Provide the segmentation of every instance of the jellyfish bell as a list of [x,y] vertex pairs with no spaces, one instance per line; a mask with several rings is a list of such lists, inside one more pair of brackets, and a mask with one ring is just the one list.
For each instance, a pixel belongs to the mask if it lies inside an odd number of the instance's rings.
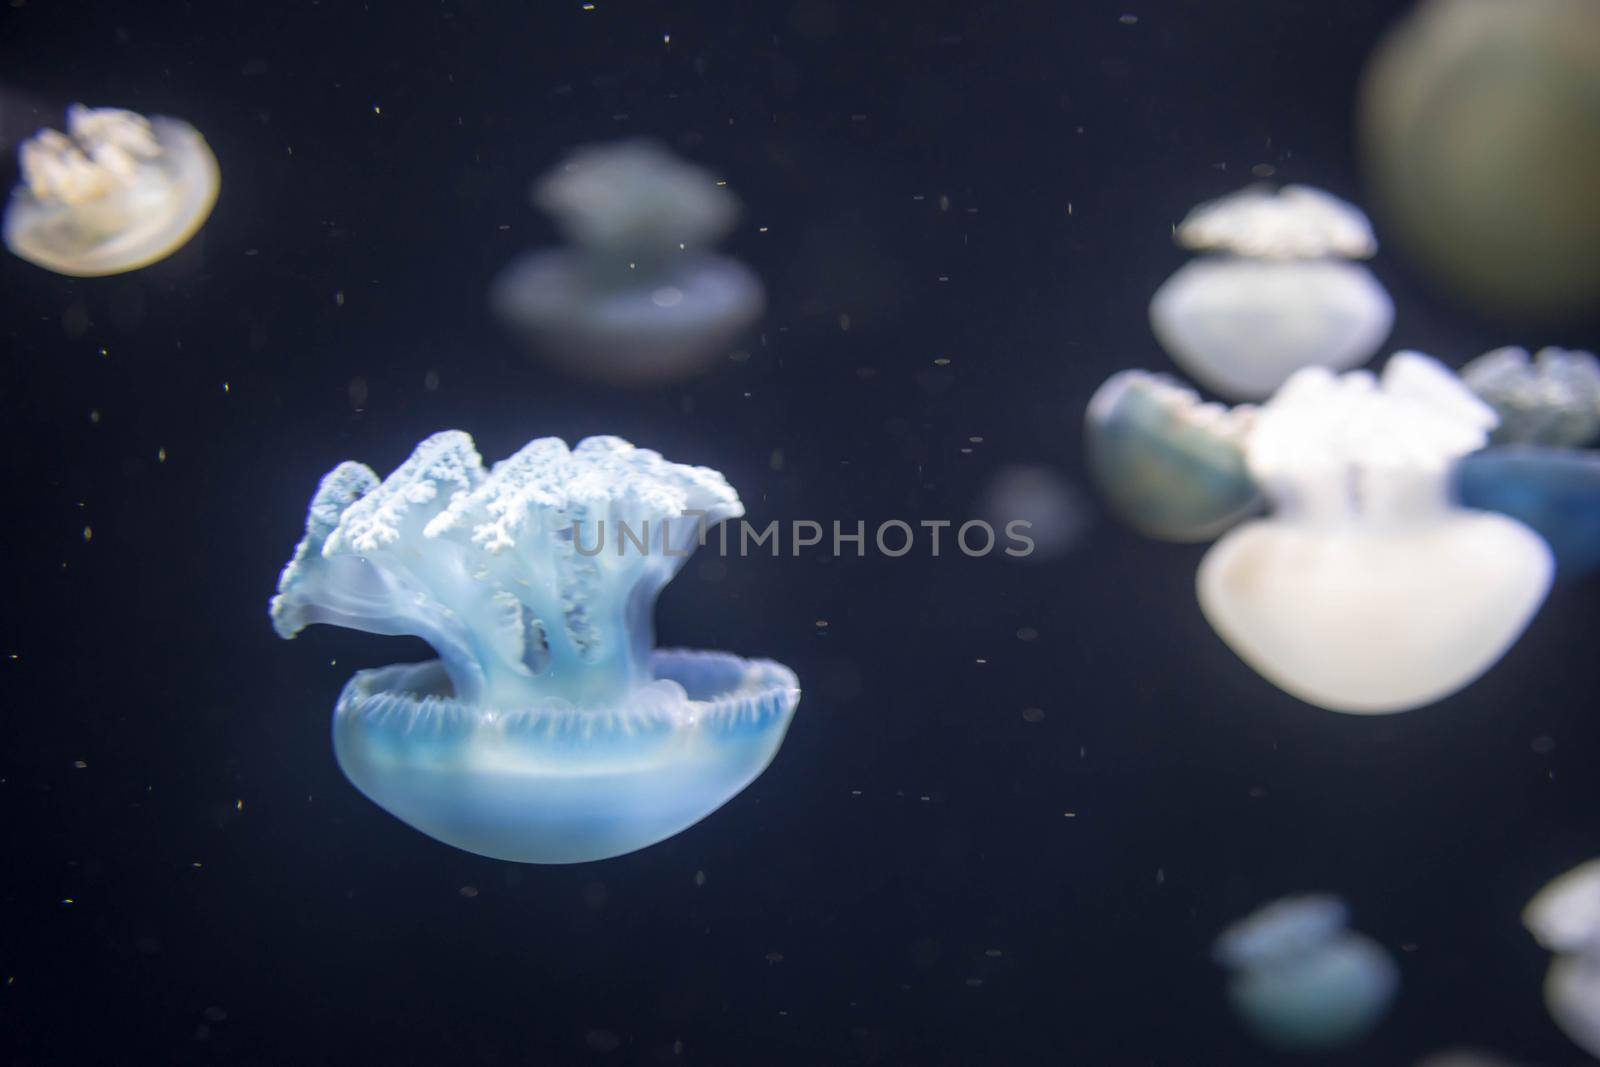
[[1531,358],[1525,348],[1505,347],[1490,352],[1468,363],[1461,371],[1462,382],[1496,411],[1500,421],[1491,438],[1496,443],[1575,447],[1585,445],[1600,437],[1600,360],[1588,352],[1547,347]]
[[1218,963],[1231,971],[1227,997],[1240,1019],[1264,1042],[1283,1049],[1314,1050],[1345,1044],[1367,1034],[1383,1017],[1398,990],[1399,972],[1391,956],[1377,942],[1347,928],[1347,908],[1332,896],[1312,895],[1275,901],[1233,924],[1218,937],[1213,950]]
[[1291,185],[1276,193],[1254,186],[1195,208],[1175,232],[1180,245],[1207,254],[1186,264],[1159,288],[1150,305],[1151,325],[1159,341],[1179,366],[1204,387],[1232,400],[1266,397],[1292,373],[1309,365],[1346,369],[1364,362],[1377,351],[1393,324],[1393,301],[1367,268],[1350,260],[1369,257],[1377,250],[1369,222],[1357,208],[1317,189]]
[[1088,466],[1103,495],[1120,518],[1149,536],[1175,541],[1208,541],[1256,510],[1262,498],[1247,469],[1242,444],[1253,419],[1253,407],[1230,408],[1214,403],[1202,403],[1197,395],[1165,377],[1135,370],[1118,373],[1104,383],[1090,401],[1086,416]]
[[579,149],[535,186],[534,202],[552,216],[570,247],[529,253],[512,262],[495,281],[489,299],[498,316],[548,356],[574,372],[621,384],[654,384],[681,378],[703,369],[722,347],[757,320],[765,307],[764,290],[753,272],[736,261],[706,250],[729,231],[740,213],[737,201],[709,172],[682,162],[651,141],[628,141]]
[[649,385],[673,381],[704,369],[717,352],[758,319],[766,303],[763,288],[753,272],[731,258],[705,253],[679,253],[677,261],[647,277],[618,275],[611,260],[555,249],[523,256],[504,269],[491,290],[491,304],[501,319],[529,338],[543,354],[572,372],[616,384]]
[[1553,1020],[1571,1040],[1592,1055],[1600,1056],[1600,860],[1589,861],[1556,879],[1536,895],[1523,911],[1523,923],[1542,946],[1557,954],[1546,976],[1544,987],[1546,1006]]
[[1501,513],[1519,521],[1538,532],[1551,548],[1559,577],[1565,581],[1582,579],[1600,569],[1600,451],[1529,445],[1507,445],[1485,449],[1462,459],[1455,472],[1455,495],[1465,507]]
[[188,124],[170,117],[144,117],[130,111],[74,105],[68,111],[67,133],[43,129],[21,146],[20,159],[23,181],[13,192],[4,220],[4,243],[16,256],[65,276],[92,277],[133,271],[164,259],[186,243],[204,224],[215,202],[221,180],[216,160],[202,136]]
[[1510,317],[1529,318],[1591,314],[1600,290],[1600,126],[1600,6],[1589,0],[1425,0],[1379,44],[1362,79],[1358,123],[1361,156],[1377,205],[1399,246],[1464,302]]
[[1544,600],[1554,571],[1550,550],[1534,531],[1507,516],[1461,508],[1450,499],[1450,479],[1456,460],[1482,446],[1496,416],[1436,360],[1404,351],[1390,358],[1380,378],[1362,371],[1337,376],[1322,367],[1298,371],[1258,413],[1245,447],[1250,470],[1274,509],[1267,518],[1245,522],[1222,537],[1203,558],[1197,577],[1198,600],[1207,620],[1236,654],[1273,684],[1304,701],[1330,710],[1367,714],[1398,712],[1439,700],[1470,683],[1510,648]]
[[425,440],[385,481],[360,464],[344,463],[324,478],[310,506],[304,538],[283,573],[270,612],[279,636],[293,637],[307,624],[328,623],[375,633],[418,635],[432,645],[439,659],[358,672],[345,686],[334,713],[334,749],[342,770],[358,789],[401,820],[447,844],[494,858],[533,863],[574,863],[624,854],[671,836],[707,816],[754,780],[775,756],[799,699],[798,681],[783,665],[724,653],[653,650],[650,617],[656,597],[710,525],[744,513],[737,495],[715,470],[674,464],[616,438],[589,437],[570,450],[557,438],[538,439],[487,471],[467,434],[449,430]]

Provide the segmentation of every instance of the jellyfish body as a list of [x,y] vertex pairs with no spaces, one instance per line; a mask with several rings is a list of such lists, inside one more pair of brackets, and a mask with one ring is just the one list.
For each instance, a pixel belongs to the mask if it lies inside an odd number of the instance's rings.
[[4,220],[4,242],[15,255],[56,273],[83,277],[107,275],[135,270],[159,261],[183,246],[205,222],[216,200],[221,179],[216,160],[202,136],[186,122],[159,116],[148,119],[129,111],[72,106],[68,113],[68,133],[44,129],[23,144],[20,153],[23,182],[14,190]]
[[334,743],[340,766],[356,787],[395,816],[443,842],[481,854],[520,862],[571,863],[614,856],[652,844],[701,820],[759,776],[780,746],[800,694],[795,676],[779,664],[718,653],[652,650],[650,617],[656,596],[711,524],[744,513],[737,496],[716,471],[673,464],[615,438],[587,438],[570,451],[558,438],[539,439],[486,472],[468,435],[453,431],[433,435],[383,483],[362,464],[343,463],[324,479],[310,507],[305,536],[282,577],[271,615],[281,637],[320,621],[376,633],[417,635],[434,645],[439,660],[359,672],[345,687],[334,712]]
[[1150,303],[1150,319],[1156,337],[1180,367],[1204,387],[1230,399],[1257,399],[1267,396],[1297,370],[1313,365],[1345,370],[1366,361],[1379,349],[1393,322],[1393,302],[1369,270],[1350,259],[1370,257],[1377,248],[1369,223],[1357,208],[1306,186],[1287,186],[1276,194],[1256,186],[1195,208],[1175,232],[1180,245],[1208,254],[1185,265],[1160,287]]
[[681,378],[703,368],[719,349],[758,318],[766,302],[760,281],[743,264],[705,249],[728,232],[738,215],[738,203],[709,173],[678,160],[650,141],[631,141],[578,150],[535,187],[535,202],[553,216],[571,247],[528,254],[511,263],[494,282],[490,302],[502,319],[529,338],[546,355],[579,373],[617,383],[650,384]]
[[1589,861],[1561,876],[1538,893],[1523,911],[1523,923],[1542,946],[1556,954],[1545,980],[1544,991],[1547,1008],[1555,1022],[1571,1040],[1591,1055],[1600,1056],[1600,860]]
[[1529,445],[1492,447],[1463,458],[1456,471],[1456,495],[1465,507],[1497,512],[1516,519],[1539,533],[1552,549],[1559,576],[1565,580],[1579,579],[1600,570],[1600,452]]
[[1283,1049],[1315,1050],[1344,1044],[1366,1035],[1380,1021],[1397,993],[1400,974],[1391,956],[1376,941],[1346,928],[1348,910],[1336,897],[1316,895],[1287,898],[1268,904],[1226,929],[1213,945],[1216,961],[1231,971],[1227,996],[1237,1015],[1264,1042]]
[[1166,378],[1141,371],[1124,371],[1113,376],[1097,390],[1088,407],[1086,418],[1088,465],[1100,489],[1118,516],[1146,535],[1172,541],[1209,541],[1259,507],[1261,496],[1246,466],[1242,444],[1253,417],[1253,409],[1201,403],[1197,395]]
[[1234,652],[1269,681],[1304,701],[1330,710],[1370,714],[1407,710],[1448,696],[1488,669],[1519,636],[1548,593],[1553,567],[1550,550],[1533,530],[1507,516],[1462,508],[1450,499],[1450,477],[1459,457],[1482,446],[1496,416],[1443,366],[1418,353],[1398,353],[1378,377],[1362,371],[1338,376],[1320,367],[1299,371],[1257,414],[1245,447],[1251,473],[1274,507],[1270,517],[1246,522],[1226,534],[1202,559],[1196,587],[1204,616]]
[[1588,313],[1600,292],[1600,127],[1600,6],[1589,0],[1425,0],[1384,39],[1363,78],[1358,122],[1363,159],[1377,206],[1402,249],[1465,302],[1519,318]]

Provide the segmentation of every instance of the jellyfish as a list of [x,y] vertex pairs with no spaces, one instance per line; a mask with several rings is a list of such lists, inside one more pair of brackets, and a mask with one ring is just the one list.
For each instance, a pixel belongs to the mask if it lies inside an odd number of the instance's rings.
[[170,117],[144,117],[131,111],[73,105],[68,111],[67,134],[46,128],[24,142],[19,153],[23,182],[14,189],[4,220],[4,241],[15,255],[56,273],[81,277],[112,275],[142,268],[167,257],[187,242],[207,220],[218,194],[220,179],[217,162],[202,136],[189,124]]
[[1523,923],[1541,945],[1556,954],[1543,984],[1547,1010],[1563,1032],[1589,1054],[1600,1057],[1600,860],[1591,860],[1564,874],[1540,891],[1523,910]]
[[1391,298],[1368,269],[1349,260],[1371,257],[1378,247],[1368,220],[1356,207],[1308,186],[1290,185],[1275,193],[1257,185],[1196,207],[1176,229],[1176,238],[1183,247],[1212,254],[1188,262],[1159,288],[1150,305],[1151,324],[1158,340],[1180,367],[1205,388],[1230,399],[1258,399],[1269,395],[1295,371],[1313,365],[1345,370],[1371,359],[1389,332],[1394,314]]
[[1322,367],[1298,371],[1258,412],[1244,448],[1251,473],[1273,506],[1269,517],[1245,522],[1222,537],[1204,556],[1196,578],[1200,606],[1210,624],[1239,657],[1279,688],[1311,704],[1335,711],[1369,714],[1403,711],[1441,699],[1465,686],[1495,663],[1526,627],[1550,588],[1553,566],[1550,550],[1535,532],[1509,516],[1461,507],[1450,498],[1450,479],[1458,458],[1481,447],[1497,417],[1444,366],[1417,352],[1394,354],[1379,377],[1363,370],[1337,375]]
[[1501,421],[1490,448],[1464,458],[1456,471],[1457,495],[1464,505],[1508,514],[1536,530],[1552,547],[1561,579],[1580,579],[1600,567],[1600,451],[1578,449],[1600,435],[1600,362],[1590,353],[1546,348],[1531,362],[1525,349],[1504,347],[1469,363],[1462,371],[1462,380],[1497,411]]
[[1600,362],[1592,353],[1548,347],[1531,359],[1526,349],[1504,346],[1469,362],[1461,371],[1462,382],[1495,410],[1500,421],[1490,439],[1497,444],[1529,444],[1562,447],[1583,446],[1600,436]]
[[1600,132],[1600,5],[1588,0],[1425,0],[1379,44],[1362,80],[1358,125],[1363,162],[1377,207],[1400,248],[1462,301],[1506,317],[1541,320],[1591,311],[1600,293]]
[[648,385],[686,377],[704,368],[723,346],[759,317],[766,301],[760,281],[742,264],[704,249],[730,231],[740,211],[736,199],[707,171],[680,161],[654,142],[635,140],[578,149],[534,187],[535,203],[553,216],[571,248],[530,253],[510,264],[494,282],[490,301],[503,320],[529,337],[542,352],[575,372],[614,383]]
[[1090,402],[1086,417],[1088,466],[1116,515],[1148,536],[1175,541],[1210,541],[1258,508],[1262,498],[1246,466],[1242,443],[1253,421],[1254,409],[1247,405],[1232,409],[1216,403],[1202,403],[1196,393],[1163,376],[1135,370],[1117,373],[1099,388]]
[[1278,1048],[1302,1051],[1323,1049],[1351,1042],[1369,1033],[1385,1015],[1398,990],[1399,971],[1392,957],[1378,942],[1347,928],[1348,910],[1343,902],[1329,894],[1283,898],[1264,906],[1225,929],[1213,945],[1214,959],[1231,972],[1227,993],[1235,1013],[1259,1039]]
[[1016,522],[1028,523],[1027,527],[1019,527],[1034,544],[1030,552],[1013,558],[1031,562],[1047,561],[1065,555],[1080,544],[1091,519],[1079,491],[1049,468],[1037,465],[1016,465],[1002,468],[991,479],[981,494],[976,514],[998,530],[1007,530]]
[[795,674],[780,664],[720,652],[653,650],[651,617],[656,596],[713,524],[744,514],[738,495],[714,469],[675,464],[615,437],[589,437],[570,450],[559,438],[539,438],[486,471],[469,435],[449,430],[428,438],[384,481],[360,463],[343,462],[323,479],[310,505],[304,537],[283,572],[269,613],[278,635],[290,639],[310,623],[328,623],[373,633],[419,635],[439,658],[357,672],[345,686],[334,710],[333,739],[338,764],[355,787],[394,816],[442,842],[482,855],[525,863],[573,863],[622,855],[676,834],[713,812],[757,777],[776,755],[800,696]]

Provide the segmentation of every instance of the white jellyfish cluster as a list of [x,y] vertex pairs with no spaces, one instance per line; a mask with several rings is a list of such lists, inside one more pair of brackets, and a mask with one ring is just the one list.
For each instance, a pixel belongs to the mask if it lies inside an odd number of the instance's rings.
[[1363,1037],[1380,1022],[1398,992],[1399,970],[1391,955],[1376,941],[1348,928],[1348,907],[1337,897],[1319,894],[1284,898],[1261,907],[1224,930],[1213,945],[1213,958],[1230,972],[1226,994],[1237,1016],[1263,1042],[1285,1050],[1308,1051],[1340,1046]]
[[[1486,444],[1498,415],[1443,365],[1420,353],[1400,352],[1378,373],[1302,368],[1259,408],[1203,405],[1194,394],[1141,372],[1120,373],[1098,391],[1087,412],[1090,466],[1115,508],[1141,529],[1168,540],[1217,540],[1201,561],[1195,585],[1201,609],[1215,631],[1243,661],[1285,692],[1327,710],[1368,714],[1402,711],[1436,701],[1471,683],[1513,644],[1544,600],[1554,571],[1551,550],[1536,532],[1509,515],[1463,507],[1452,493],[1457,464]],[[1246,518],[1262,505],[1266,515]]]
[[1564,874],[1545,887],[1529,902],[1523,913],[1524,924],[1540,945],[1555,954],[1544,984],[1545,1003],[1553,1020],[1573,1042],[1592,1055],[1600,1058],[1600,860],[1591,860]]
[[636,140],[578,149],[535,185],[534,202],[552,216],[570,247],[529,253],[510,264],[495,281],[490,300],[499,317],[530,340],[539,352],[576,373],[618,384],[649,385],[685,377],[703,369],[729,341],[758,318],[766,303],[761,283],[747,267],[707,249],[731,230],[740,212],[737,200],[710,172],[679,160],[653,141]]
[[84,277],[117,274],[142,268],[170,256],[203,226],[217,198],[220,181],[217,161],[201,135],[186,122],[161,116],[148,118],[127,110],[73,106],[69,109],[66,133],[46,128],[22,144],[19,157],[23,180],[13,192],[4,220],[5,245],[17,256],[59,274]]
[[1388,335],[1395,315],[1390,297],[1368,269],[1356,261],[1373,256],[1378,246],[1369,222],[1359,209],[1320,190],[1290,184],[1277,192],[1257,185],[1196,207],[1174,231],[1180,245],[1203,254],[1182,267],[1158,289],[1150,304],[1150,321],[1156,337],[1178,365],[1197,382],[1221,396],[1236,400],[1265,398],[1295,371],[1312,365],[1344,370],[1371,359]]

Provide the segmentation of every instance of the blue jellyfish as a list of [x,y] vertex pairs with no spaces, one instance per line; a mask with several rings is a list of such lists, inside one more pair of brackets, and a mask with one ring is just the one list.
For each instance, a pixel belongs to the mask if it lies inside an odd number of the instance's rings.
[[1253,409],[1247,406],[1231,409],[1215,403],[1202,403],[1197,394],[1164,377],[1136,370],[1120,372],[1104,383],[1091,400],[1086,415],[1088,466],[1115,514],[1147,536],[1174,541],[1202,541],[1214,538],[1261,506],[1261,496],[1246,466],[1242,444],[1253,420]]
[[164,259],[186,243],[204,224],[217,198],[220,180],[217,162],[202,136],[189,124],[166,116],[148,119],[131,111],[73,105],[68,112],[67,134],[47,128],[25,142],[19,151],[23,182],[13,192],[4,220],[4,243],[16,255],[43,268],[65,275],[88,277],[132,271]]
[[1542,946],[1557,954],[1546,976],[1544,991],[1548,1012],[1565,1034],[1589,1054],[1600,1058],[1600,860],[1590,860],[1556,879],[1538,893],[1523,911],[1524,924]]
[[1356,1040],[1371,1031],[1386,1013],[1398,990],[1399,970],[1390,954],[1373,939],[1347,929],[1348,909],[1342,901],[1328,894],[1284,898],[1264,906],[1224,930],[1213,946],[1216,961],[1231,972],[1227,996],[1238,1016],[1260,1040],[1280,1048],[1298,1050],[1324,1049]]
[[1600,567],[1600,452],[1577,450],[1600,435],[1600,362],[1591,353],[1545,348],[1531,362],[1524,348],[1504,348],[1486,354],[1463,367],[1462,380],[1497,411],[1501,421],[1492,439],[1497,445],[1463,459],[1456,473],[1457,494],[1464,505],[1508,514],[1538,531],[1554,551],[1560,578],[1579,579]]
[[552,216],[572,247],[531,253],[511,263],[494,282],[490,301],[502,319],[529,337],[541,352],[577,373],[622,384],[652,384],[686,377],[704,368],[723,346],[759,317],[766,302],[757,277],[739,262],[704,250],[731,230],[740,210],[736,199],[707,172],[678,160],[654,142],[637,140],[579,149],[535,186],[534,201]]
[[795,674],[777,663],[714,652],[653,650],[651,617],[655,598],[712,524],[744,514],[738,495],[716,470],[675,464],[615,437],[589,437],[570,450],[559,438],[539,438],[486,472],[469,435],[451,430],[429,437],[383,482],[365,465],[343,462],[323,479],[310,505],[305,536],[282,574],[270,614],[278,634],[289,639],[310,623],[329,623],[374,633],[419,635],[435,649],[439,659],[357,672],[334,707],[333,736],[338,764],[357,789],[403,821],[447,844],[495,858],[534,863],[572,863],[621,855],[669,837],[710,814],[756,778],[776,755],[800,696]]
[[1183,247],[1210,254],[1187,263],[1161,286],[1150,303],[1150,320],[1157,339],[1181,368],[1205,388],[1230,399],[1258,399],[1269,395],[1295,371],[1313,365],[1342,370],[1364,363],[1377,352],[1393,323],[1393,302],[1369,270],[1352,259],[1371,257],[1377,246],[1368,220],[1357,208],[1317,189],[1290,184],[1277,193],[1255,186],[1196,207],[1174,231]]
[[1379,377],[1362,370],[1339,375],[1319,366],[1299,371],[1258,411],[1244,445],[1250,471],[1272,504],[1270,516],[1241,523],[1222,537],[1205,555],[1196,577],[1199,601],[1207,620],[1237,655],[1274,684],[1306,702],[1335,711],[1366,714],[1394,713],[1439,700],[1470,683],[1505,654],[1543,603],[1554,571],[1550,549],[1533,530],[1505,515],[1460,507],[1450,495],[1450,480],[1459,458],[1482,447],[1497,416],[1442,365],[1418,352],[1393,355]]

